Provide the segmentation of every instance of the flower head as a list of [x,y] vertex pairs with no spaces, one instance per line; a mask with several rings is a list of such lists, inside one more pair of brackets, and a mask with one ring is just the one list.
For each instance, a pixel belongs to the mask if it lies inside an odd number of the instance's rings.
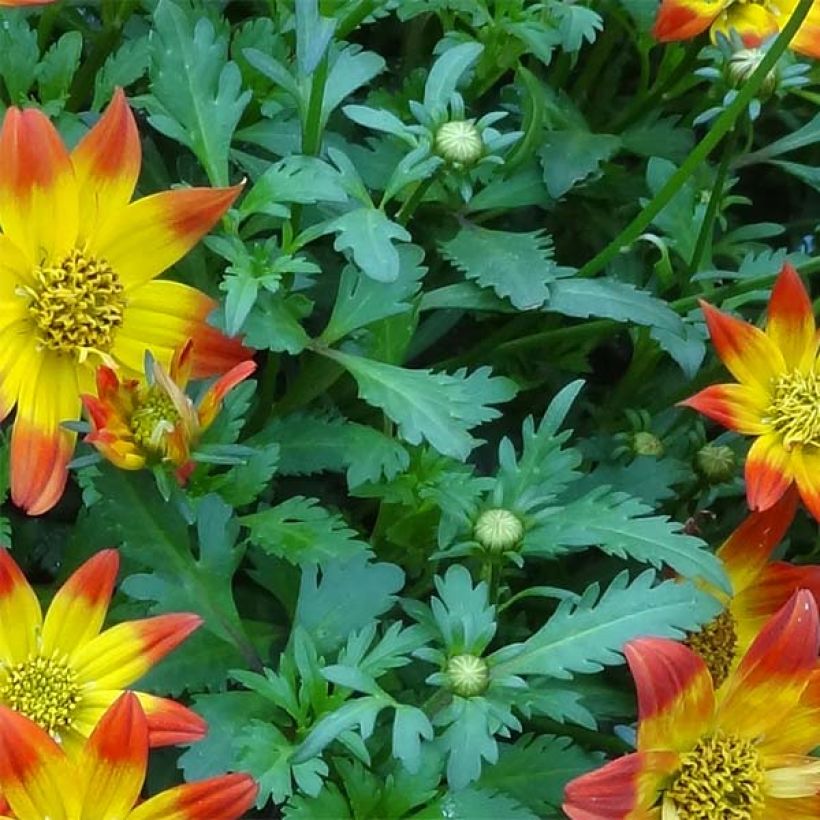
[[686,643],[704,659],[711,673],[716,688],[720,686],[737,664],[767,621],[801,588],[813,593],[816,600],[820,600],[820,565],[796,565],[786,562],[769,560],[772,553],[786,533],[793,519],[797,501],[796,493],[790,489],[777,503],[767,510],[750,514],[719,548],[717,554],[726,572],[732,590],[730,596],[713,586],[708,591],[724,603],[725,611],[700,630],[690,635]]
[[617,820],[621,818],[729,818],[820,817],[820,760],[808,755],[820,742],[820,680],[815,670],[820,639],[817,606],[811,593],[799,590],[766,624],[726,683],[716,692],[703,660],[686,646],[666,639],[644,638],[627,643],[624,651],[637,688],[639,719],[636,751],[570,782],[566,787],[564,811],[574,820]]
[[231,820],[242,817],[255,801],[258,787],[247,774],[229,774],[179,786],[138,803],[146,775],[149,744],[149,723],[138,699],[131,693],[123,693],[105,712],[77,758],[67,756],[62,748],[36,724],[8,709],[0,707],[0,790],[7,805],[3,816],[23,820],[99,818],[122,818],[126,820]]
[[[44,618],[37,597],[8,551],[0,548],[0,704],[28,717],[54,738],[69,752],[75,752],[122,690],[137,680],[200,625],[202,619],[191,613],[170,614],[121,623],[101,632],[118,572],[119,560],[116,550],[102,550],[75,571],[55,595]],[[157,746],[189,742],[202,738],[206,727],[201,718],[176,702],[148,694],[136,693],[147,715],[151,745]]]
[[[709,29],[713,42],[719,32],[727,36],[730,31],[736,31],[748,47],[757,47],[767,38],[777,34],[785,25],[796,8],[798,0],[662,0],[653,29],[653,36],[661,42],[688,40]],[[820,57],[820,7],[815,3],[789,46],[796,52],[813,57]]]
[[182,347],[175,351],[168,371],[150,355],[146,356],[145,380],[141,382],[135,379],[120,380],[114,370],[102,364],[97,370],[97,396],[83,395],[82,400],[92,425],[92,431],[84,438],[115,465],[124,469],[139,469],[152,461],[163,460],[177,466],[183,479],[193,466],[190,457],[192,448],[217,415],[226,394],[255,370],[255,363],[250,360],[240,362],[215,382],[195,405],[184,391],[190,377],[193,346],[189,339]]
[[805,504],[816,519],[820,520],[820,372],[817,368],[818,341],[810,297],[794,268],[786,264],[774,285],[768,308],[768,321],[765,331],[721,312],[705,302],[701,304],[716,352],[739,383],[711,385],[682,403],[737,432],[756,437],[747,457],[745,468],[747,498],[751,510],[764,510],[775,504],[792,483],[796,485]]
[[176,347],[192,337],[194,376],[220,375],[248,356],[248,350],[205,323],[216,302],[197,290],[174,281],[151,281],[180,258],[214,225],[235,199],[241,188],[170,190],[130,202],[140,169],[141,155],[136,123],[122,92],[118,90],[104,115],[70,154],[47,117],[39,110],[8,108],[0,134],[0,363],[0,420],[17,407],[11,440],[11,488],[13,501],[33,515],[49,510],[62,496],[76,435],[61,424],[79,417],[81,394],[92,390],[95,370],[101,362],[130,376],[140,373],[146,347],[167,366]]

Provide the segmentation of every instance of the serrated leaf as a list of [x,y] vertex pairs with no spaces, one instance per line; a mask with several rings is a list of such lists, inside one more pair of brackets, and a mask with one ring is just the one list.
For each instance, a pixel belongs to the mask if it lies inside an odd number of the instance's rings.
[[380,408],[398,425],[401,437],[413,445],[425,440],[441,453],[464,459],[479,442],[468,433],[473,427],[497,417],[500,412],[490,405],[510,400],[516,393],[515,384],[506,378],[492,376],[489,367],[480,368],[469,375],[463,369],[451,374],[406,369],[334,350],[325,353],[345,367],[356,379],[361,399]]
[[622,144],[619,137],[607,134],[595,134],[581,129],[549,131],[545,136],[543,146],[538,153],[543,170],[544,181],[551,196],[557,200],[579,183],[598,171],[601,164],[612,157]]
[[251,91],[241,92],[241,74],[236,64],[228,60],[228,38],[217,33],[211,21],[204,17],[198,18],[195,23],[171,0],[160,0],[153,14],[154,26],[149,37],[151,53],[150,75],[152,96],[146,100],[150,114],[149,121],[157,130],[191,149],[206,169],[212,184],[223,186],[228,184],[228,156],[232,136],[241,115],[251,96]]
[[538,817],[510,796],[488,789],[472,787],[449,792],[413,816],[414,820],[472,820],[496,818],[507,820],[538,820]]
[[272,477],[277,470],[279,459],[279,449],[274,443],[258,450],[243,463],[235,465],[225,472],[215,477],[210,484],[210,489],[219,493],[223,500],[235,507],[239,507],[252,503],[270,483]]
[[429,720],[423,711],[411,706],[397,705],[395,711],[392,734],[392,755],[396,758],[400,759],[407,770],[412,773],[418,772],[421,763],[421,740],[432,740],[434,732]]
[[356,533],[348,527],[340,515],[332,513],[318,505],[317,499],[294,496],[277,506],[239,518],[240,523],[249,529],[249,540],[269,555],[275,555],[295,564],[316,563],[332,559],[346,560],[356,555],[370,551],[369,545],[358,538]]
[[619,574],[599,599],[598,583],[589,586],[577,604],[565,599],[544,626],[522,643],[509,645],[495,652],[489,659],[493,676],[522,675],[544,675],[565,679],[571,678],[573,673],[590,673],[599,671],[603,666],[623,664],[622,648],[626,642],[637,637],[650,635],[679,639],[715,616],[722,610],[720,603],[688,582],[669,580],[653,587],[655,572],[647,570],[629,583],[626,571]]
[[92,110],[99,111],[107,100],[111,98],[117,86],[126,87],[140,79],[146,74],[149,64],[149,45],[147,35],[134,39],[126,40],[118,49],[110,54],[100,70],[95,77],[95,85]]
[[317,818],[333,818],[333,820],[351,820],[352,816],[347,802],[335,784],[329,781],[316,797],[309,797],[302,795],[294,795],[283,808],[283,817],[287,820],[317,820]]
[[499,297],[508,297],[514,306],[520,310],[528,310],[542,306],[550,294],[548,285],[556,279],[557,267],[552,258],[552,239],[541,231],[522,233],[492,230],[466,224],[452,239],[439,243],[440,251],[450,262],[483,287],[491,287]]
[[452,95],[455,91],[462,76],[476,61],[484,49],[483,45],[475,42],[467,42],[453,47],[444,52],[436,61],[431,69],[426,82],[424,92],[424,106],[430,111],[447,105]]
[[347,212],[330,223],[326,227],[327,232],[333,231],[337,234],[333,247],[338,251],[350,251],[354,261],[366,275],[379,282],[393,282],[398,278],[400,267],[399,253],[393,241],[408,242],[413,238],[402,226],[390,220],[382,210],[372,207],[364,206]]
[[325,53],[332,38],[338,21],[332,18],[321,16],[317,0],[299,0],[295,3],[297,64],[301,74],[306,75],[312,74]]
[[338,51],[331,62],[322,102],[322,123],[326,122],[332,112],[349,96],[362,87],[384,70],[386,63],[382,56],[372,51],[364,51],[358,44],[350,44]]
[[301,323],[312,311],[314,303],[303,294],[297,293],[287,295],[283,292],[270,293],[263,291],[257,298],[244,323],[245,342],[251,347],[289,353],[295,355],[301,352],[308,344],[310,340]]
[[12,104],[22,104],[28,101],[26,96],[33,85],[40,56],[36,30],[32,30],[21,14],[4,16],[0,28],[0,72]]
[[78,68],[83,44],[82,35],[77,31],[69,31],[62,35],[57,42],[52,45],[46,53],[37,68],[36,76],[41,99],[45,102],[53,102],[58,104],[60,109],[67,97],[71,83]]

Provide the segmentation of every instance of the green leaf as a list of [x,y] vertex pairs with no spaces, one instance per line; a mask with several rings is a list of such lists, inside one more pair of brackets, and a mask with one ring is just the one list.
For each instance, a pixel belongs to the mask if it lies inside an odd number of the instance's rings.
[[224,501],[234,507],[239,507],[252,503],[270,484],[272,476],[276,473],[279,462],[279,448],[274,444],[270,444],[251,455],[245,463],[235,465],[225,472],[214,477],[209,485],[211,491],[218,492]]
[[83,42],[82,35],[76,31],[70,31],[62,35],[59,39],[46,53],[37,68],[37,82],[41,99],[45,102],[53,102],[57,104],[57,108],[61,109],[68,96],[70,86],[79,65]]
[[153,14],[154,26],[149,36],[151,55],[150,75],[152,97],[146,98],[150,122],[157,130],[191,149],[204,166],[213,185],[225,186],[229,183],[228,168],[228,155],[234,130],[251,96],[251,91],[241,92],[241,74],[236,64],[228,60],[228,39],[216,32],[210,20],[200,16],[195,23],[171,0],[160,0]]
[[567,738],[550,735],[537,736],[524,735],[513,744],[499,744],[500,753],[498,763],[484,770],[477,786],[483,789],[505,793],[540,817],[550,816],[560,808],[564,798],[564,788],[567,782],[601,765],[601,755],[588,753]]
[[331,559],[347,559],[370,550],[369,545],[358,538],[356,533],[348,527],[340,515],[331,513],[318,505],[318,500],[295,496],[279,505],[239,519],[240,523],[249,529],[249,540],[269,555],[281,557],[294,564],[315,563]]
[[571,546],[595,546],[607,553],[623,558],[628,557],[658,568],[666,564],[684,577],[699,578],[724,590],[728,593],[731,589],[720,560],[707,550],[704,541],[682,532],[683,525],[669,520],[668,516],[648,515],[654,511],[644,503],[621,492],[613,492],[602,486],[584,497],[547,511],[539,519],[539,525],[526,534],[522,548],[524,552],[541,553],[546,548],[547,554],[556,548]]
[[320,570],[316,565],[304,565],[295,621],[309,632],[321,653],[326,654],[342,644],[352,631],[364,627],[393,606],[396,594],[404,584],[404,572],[396,565],[385,563],[370,563],[366,554],[361,552],[347,562],[330,561],[323,564]]
[[336,20],[332,18],[321,16],[317,0],[300,0],[295,7],[296,29],[296,52],[298,69],[302,75],[311,75],[324,55],[333,36],[336,26]]
[[424,95],[424,106],[429,112],[447,106],[463,75],[476,61],[485,48],[477,42],[466,42],[448,49],[436,61],[432,67],[425,84]]
[[332,59],[322,101],[322,122],[326,123],[331,113],[351,94],[368,83],[384,70],[386,64],[383,57],[373,51],[363,51],[359,45],[351,43],[337,52]]
[[257,297],[256,301],[244,322],[245,342],[252,347],[259,349],[267,349],[279,352],[287,352],[293,355],[300,353],[308,344],[310,340],[301,323],[312,311],[314,303],[303,294],[297,293],[286,295],[282,292],[271,293],[263,292]]
[[517,233],[493,230],[465,224],[452,239],[439,243],[440,251],[451,263],[483,287],[491,287],[499,297],[508,297],[514,306],[520,310],[528,310],[542,306],[550,294],[548,285],[556,279],[557,266],[552,259],[552,239],[541,231],[526,233]]
[[489,820],[495,818],[506,820],[538,820],[538,816],[534,814],[510,796],[487,789],[472,787],[449,792],[413,816],[416,820],[477,820]]
[[303,795],[294,795],[283,808],[283,817],[287,820],[318,820],[318,818],[326,818],[336,820],[353,820],[348,803],[339,791],[338,787],[333,783],[329,781],[316,797],[307,797]]
[[588,586],[577,605],[568,599],[561,602],[552,617],[524,642],[505,646],[489,657],[492,677],[515,675],[544,675],[565,679],[571,678],[573,673],[590,673],[599,671],[603,666],[623,664],[622,648],[626,642],[637,637],[650,635],[680,639],[721,612],[721,606],[717,601],[688,582],[669,580],[653,587],[655,574],[651,569],[640,574],[630,585],[626,571],[619,574],[599,599],[599,584]]
[[544,181],[551,196],[557,200],[578,184],[597,172],[601,164],[611,158],[621,146],[620,137],[606,134],[594,134],[584,129],[550,131],[545,134],[543,146],[539,152],[539,157],[542,165]]
[[452,374],[434,373],[428,370],[411,370],[333,350],[324,352],[345,367],[357,381],[360,397],[367,402],[382,409],[398,426],[401,437],[413,445],[425,440],[441,453],[457,458],[465,458],[479,442],[467,432],[482,423],[498,417],[499,412],[490,405],[510,400],[516,393],[515,383],[505,378],[492,376],[489,367],[480,368],[467,376],[465,369]]
[[127,87],[143,77],[148,70],[150,57],[148,35],[124,41],[120,47],[109,55],[102,67],[96,74],[93,101],[91,107],[95,111],[99,111],[112,96],[116,87]]
[[418,772],[421,765],[421,740],[433,740],[433,728],[429,720],[423,711],[412,706],[396,705],[392,734],[392,755],[396,758],[400,759],[407,770],[412,773]]
[[378,282],[393,282],[399,277],[400,261],[398,250],[393,241],[410,242],[412,237],[402,226],[390,220],[381,209],[365,206],[347,212],[327,225],[326,232],[334,231],[337,235],[333,247],[338,251],[350,251],[354,261],[364,274]]
[[595,41],[598,32],[603,29],[603,21],[600,15],[591,9],[578,5],[552,1],[549,5],[560,21],[559,28],[564,50],[568,52],[576,52],[581,48],[585,41],[591,43]]
[[271,419],[262,431],[249,440],[249,444],[259,446],[269,442],[278,444],[280,455],[279,472],[286,475],[305,475],[325,471],[346,472],[348,485],[351,489],[367,481],[391,480],[409,465],[409,455],[402,445],[375,429],[337,417],[327,417],[300,413]]
[[398,117],[386,110],[373,108],[361,105],[347,105],[342,109],[344,114],[350,119],[363,127],[393,135],[414,144],[415,140],[410,129]]
[[426,269],[420,265],[424,257],[424,250],[416,245],[407,245],[398,248],[399,264],[398,277],[392,282],[377,281],[364,275],[355,266],[347,265],[342,272],[337,296],[330,319],[320,338],[326,345],[331,345],[354,330],[364,327],[381,319],[410,311],[412,306],[410,302],[418,292]]
[[37,33],[30,28],[22,15],[4,13],[0,19],[0,72],[12,104],[23,104],[27,102],[27,95],[34,82],[40,55],[37,39]]

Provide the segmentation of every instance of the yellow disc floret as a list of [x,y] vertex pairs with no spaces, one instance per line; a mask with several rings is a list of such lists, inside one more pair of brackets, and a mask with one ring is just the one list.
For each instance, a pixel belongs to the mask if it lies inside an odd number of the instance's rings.
[[62,730],[70,727],[74,711],[81,699],[76,672],[61,660],[39,656],[34,656],[7,669],[0,690],[0,701],[8,707],[24,715],[58,738]]
[[106,261],[89,256],[75,248],[61,260],[40,265],[34,271],[35,286],[24,288],[23,295],[30,298],[28,309],[37,329],[37,339],[41,346],[57,352],[72,354],[82,361],[92,352],[105,354],[111,348],[115,331],[122,325],[125,302],[122,285],[116,273]]
[[783,445],[788,449],[795,445],[803,445],[820,446],[820,380],[814,372],[804,373],[794,371],[779,376],[774,386],[771,403],[766,413],[766,420],[783,438]]
[[172,431],[179,420],[180,416],[170,396],[159,387],[155,385],[140,393],[137,406],[131,417],[130,425],[134,440],[140,446],[149,449],[160,451],[164,436]]
[[680,820],[750,820],[763,815],[759,813],[763,805],[763,785],[764,775],[758,751],[752,742],[730,734],[717,733],[699,741],[693,750],[682,755],[681,764],[671,785],[664,794],[664,817],[669,804],[674,807],[675,813],[667,812]]
[[689,634],[685,643],[703,659],[711,674],[715,688],[719,687],[726,679],[731,669],[736,654],[737,634],[734,619],[728,611],[724,611],[696,632]]

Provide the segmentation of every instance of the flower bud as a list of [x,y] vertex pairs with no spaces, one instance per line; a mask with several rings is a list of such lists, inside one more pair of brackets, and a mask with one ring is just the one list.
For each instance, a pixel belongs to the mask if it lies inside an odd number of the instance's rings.
[[474,527],[474,537],[483,548],[491,552],[501,553],[515,548],[523,535],[524,531],[523,523],[515,514],[508,510],[499,508],[487,509],[479,515]]
[[736,458],[734,453],[728,446],[708,444],[696,452],[695,461],[696,468],[710,483],[715,484],[727,481],[734,475],[736,467]]
[[[735,52],[729,59],[729,70],[730,78],[736,86],[741,86],[747,81],[765,57],[766,52],[756,48],[743,48]],[[773,69],[768,73],[760,87],[760,92],[767,95],[773,91],[777,83],[777,71]]]
[[662,442],[658,437],[651,433],[646,431],[638,431],[632,435],[632,449],[636,455],[661,457],[664,453],[664,446]]
[[448,660],[445,672],[450,689],[456,694],[462,697],[473,697],[486,691],[489,684],[489,666],[483,658],[470,654],[461,654],[452,657]]
[[459,120],[445,123],[440,126],[435,136],[435,151],[443,158],[452,164],[472,165],[482,157],[484,150],[484,146],[481,134],[472,120]]

